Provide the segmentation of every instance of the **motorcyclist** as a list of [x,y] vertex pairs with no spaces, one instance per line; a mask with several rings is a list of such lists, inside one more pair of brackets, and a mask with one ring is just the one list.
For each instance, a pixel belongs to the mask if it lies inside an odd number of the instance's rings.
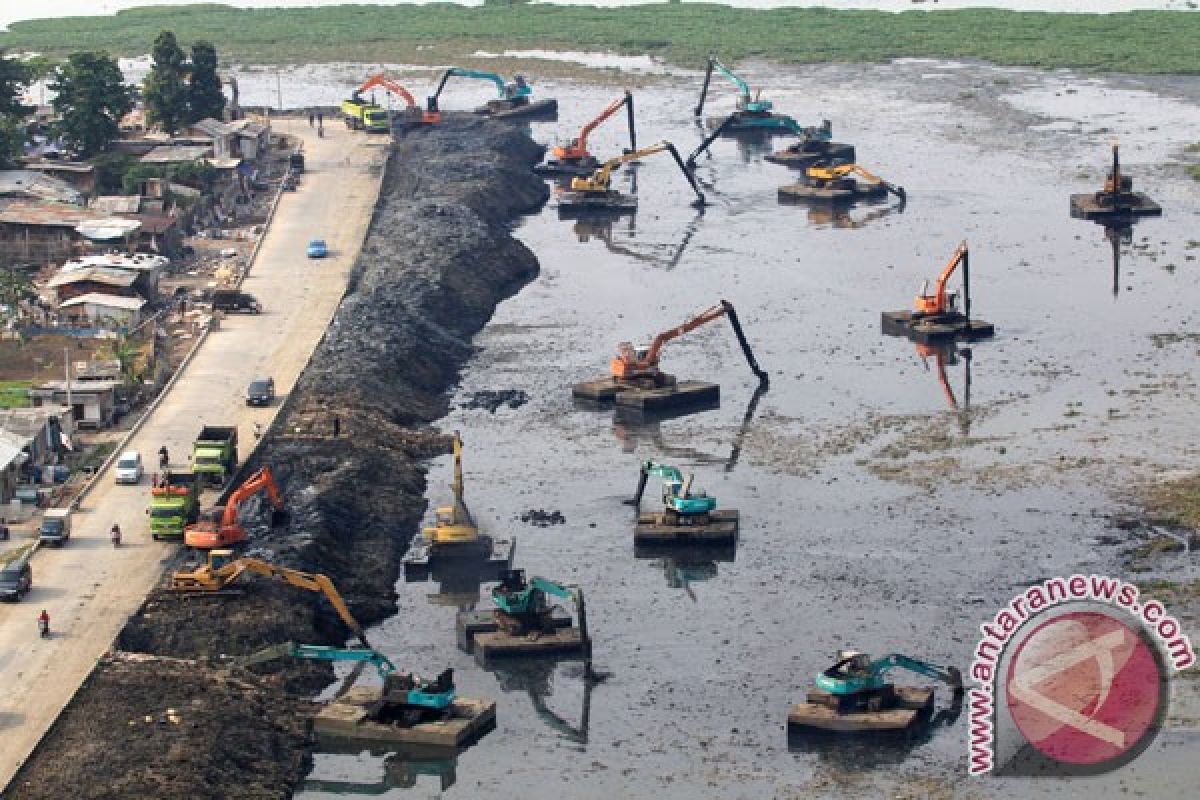
[[38,624],[40,635],[44,638],[49,637],[49,629],[50,619],[47,610],[43,609],[38,617]]
[[114,523],[110,531],[110,535],[113,546],[116,547],[120,545],[121,541],[121,531],[118,523]]

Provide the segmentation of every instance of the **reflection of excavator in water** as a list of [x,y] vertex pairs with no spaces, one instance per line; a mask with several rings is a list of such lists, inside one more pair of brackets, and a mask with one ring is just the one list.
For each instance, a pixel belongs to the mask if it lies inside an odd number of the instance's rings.
[[726,118],[708,118],[709,128],[720,128],[725,134],[752,133],[785,133],[800,134],[804,129],[792,117],[774,112],[772,101],[762,98],[760,90],[752,95],[749,85],[711,54],[707,60],[705,75],[698,103],[693,112],[696,118],[702,115],[712,75],[715,70],[738,88],[738,94],[735,111]]
[[560,213],[583,212],[627,212],[637,210],[637,196],[613,190],[610,185],[612,173],[622,165],[646,156],[669,152],[697,196],[693,205],[704,206],[705,198],[691,173],[686,167],[678,152],[672,143],[664,141],[654,145],[617,156],[607,161],[588,177],[576,177],[572,179],[569,191],[559,193],[558,206]]
[[[669,271],[674,269],[681,261],[691,241],[699,229],[699,222],[703,215],[703,210],[699,209],[696,215],[685,227],[683,235],[667,257],[658,256],[618,242],[614,237],[614,228],[615,220],[611,218],[579,218],[572,227],[579,243],[586,243],[592,238],[598,238],[609,252],[627,257],[642,263],[662,267]],[[628,238],[632,241],[635,224],[635,217],[629,216]],[[668,245],[655,245],[659,250],[663,249]],[[651,245],[647,242],[646,249],[650,249]]]
[[807,220],[809,224],[817,227],[828,226],[838,229],[855,230],[863,228],[892,214],[902,214],[906,207],[906,199],[901,199],[899,203],[886,205],[854,217],[846,207],[832,204],[807,204]]
[[235,558],[232,551],[223,549],[209,551],[207,563],[192,571],[180,571],[173,574],[170,584],[171,591],[203,594],[223,591],[245,574],[250,573],[280,580],[294,587],[313,592],[319,592],[327,598],[342,621],[356,636],[365,648],[371,647],[362,628],[352,614],[330,579],[324,575],[305,572],[275,565],[263,560],[254,558]]
[[247,535],[239,519],[240,506],[246,500],[260,491],[265,490],[273,508],[272,521],[283,509],[283,500],[269,467],[263,467],[251,476],[230,494],[223,508],[217,507],[204,513],[197,522],[185,528],[184,537],[185,544],[190,547],[206,549],[231,546],[246,540]]
[[[970,419],[970,404],[973,350],[966,347],[960,348],[956,342],[915,343],[916,351],[927,371],[930,357],[934,359],[939,383],[949,407],[958,414],[960,427],[964,434],[969,433]],[[960,403],[950,383],[947,368],[955,366],[959,363],[960,357],[964,365],[964,376],[963,399]]]
[[450,77],[464,77],[472,79],[491,81],[497,87],[498,97],[473,111],[478,114],[506,117],[544,113],[553,113],[557,111],[557,101],[551,98],[535,101],[532,98],[533,91],[523,75],[515,74],[512,82],[507,82],[496,73],[455,67],[451,67],[444,72],[434,93],[427,98],[426,115],[433,115],[434,122],[440,120],[439,97]]
[[747,362],[761,384],[765,386],[769,383],[769,375],[760,368],[745,336],[733,305],[727,301],[723,301],[674,328],[659,333],[648,347],[636,347],[630,342],[619,343],[617,356],[610,362],[610,373],[615,383],[642,388],[654,388],[673,385],[676,377],[662,372],[659,367],[659,360],[662,349],[668,342],[720,317],[727,316],[738,340]]
[[588,137],[596,128],[615,114],[624,106],[627,110],[627,115],[630,144],[627,153],[637,150],[633,95],[627,89],[621,98],[613,101],[596,117],[585,124],[581,129],[577,137],[571,140],[568,144],[555,146],[551,152],[552,158],[534,168],[538,174],[549,175],[573,175],[586,176],[598,168],[601,162],[587,149]]
[[582,683],[582,706],[578,724],[572,724],[563,715],[548,707],[547,698],[554,695],[553,679],[560,662],[546,659],[535,659],[511,668],[495,669],[494,673],[501,688],[504,692],[522,691],[526,692],[533,708],[538,717],[566,740],[579,745],[586,745],[589,739],[591,694],[597,681],[594,675],[590,680],[585,673]]
[[[406,107],[397,114],[398,121],[405,126],[434,123],[438,121],[439,115],[424,112],[419,108],[413,95],[404,87],[384,73],[378,73],[368,77],[359,87],[352,92],[351,97],[344,105],[348,104],[361,107],[368,104],[361,98],[363,93],[376,88],[380,88],[404,101]],[[379,108],[372,101],[370,107]]]

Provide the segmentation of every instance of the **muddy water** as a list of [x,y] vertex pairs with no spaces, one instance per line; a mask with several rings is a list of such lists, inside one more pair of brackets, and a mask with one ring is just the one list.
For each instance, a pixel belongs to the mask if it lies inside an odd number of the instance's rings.
[[[1117,570],[1118,548],[1097,541],[1112,532],[1102,516],[1127,502],[1131,483],[1198,460],[1192,439],[1198,298],[1195,187],[1174,164],[1200,117],[1194,96],[1055,74],[912,60],[883,68],[825,67],[775,78],[772,100],[806,125],[832,118],[837,139],[857,145],[859,163],[907,189],[906,208],[882,205],[833,216],[776,204],[775,191],[790,172],[762,161],[763,147],[721,140],[697,170],[710,203],[702,215],[688,206],[689,190],[668,158],[657,156],[617,175],[618,188],[636,187],[641,211],[606,228],[584,228],[558,218],[553,206],[521,224],[517,233],[541,259],[541,277],[497,310],[460,385],[460,399],[482,390],[523,389],[531,400],[517,409],[455,411],[441,427],[463,431],[469,502],[485,529],[518,537],[517,564],[530,572],[586,587],[598,669],[610,675],[585,698],[577,664],[493,675],[454,648],[454,611],[481,601],[475,585],[401,584],[399,614],[372,632],[373,641],[406,667],[428,672],[454,665],[461,692],[497,698],[499,728],[451,762],[321,752],[302,798],[369,795],[546,798],[732,798],[964,794],[970,796],[1115,795],[1122,786],[1154,797],[1195,784],[1195,738],[1171,729],[1135,763],[1111,778],[1076,784],[965,783],[965,719],[903,749],[850,747],[788,751],[784,716],[839,647],[907,654],[966,667],[980,623],[1022,586],[1056,574]],[[644,339],[724,297],[734,303],[771,385],[746,420],[756,384],[727,327],[719,321],[667,346],[663,366],[678,376],[721,383],[719,410],[635,426],[571,405],[570,384],[601,374],[618,341]],[[721,558],[635,559],[627,498],[646,457],[679,464],[743,519],[741,542]],[[922,359],[911,343],[879,334],[879,311],[904,308],[964,238],[970,242],[973,313],[996,324],[997,337],[953,358],[942,387],[934,358]],[[1126,168],[1168,211],[1135,227],[1114,282],[1111,247],[1100,228],[1068,217],[1067,195],[1097,186],[1112,137],[1121,137]],[[691,120],[692,88],[681,83],[639,93],[639,143],[669,137],[687,152],[701,138]],[[602,92],[552,85],[563,111],[560,123],[532,127],[543,142],[564,136],[609,98]],[[529,509],[562,510],[567,523],[538,529],[517,520]],[[626,142],[612,122],[592,139],[595,152],[612,153]],[[447,458],[430,471],[431,503],[443,500],[450,478]],[[1196,704],[1183,695],[1171,714],[1194,721]],[[1196,577],[1193,565],[1180,560],[1168,576]]]

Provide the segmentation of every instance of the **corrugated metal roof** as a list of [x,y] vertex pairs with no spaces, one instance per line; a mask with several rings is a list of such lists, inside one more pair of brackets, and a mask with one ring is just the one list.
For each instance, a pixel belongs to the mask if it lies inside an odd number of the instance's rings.
[[138,277],[138,272],[111,267],[87,267],[68,270],[63,270],[57,273],[47,282],[47,286],[54,288],[70,284],[89,281],[117,287],[130,287],[135,283]]
[[83,195],[69,184],[60,179],[36,170],[0,170],[0,195],[32,198],[42,200],[50,200],[77,205],[83,205]]
[[68,308],[83,305],[88,305],[134,311],[140,310],[147,302],[142,298],[117,296],[91,292],[61,303],[59,308]]
[[0,202],[0,223],[35,226],[62,227],[73,228],[80,223],[95,218],[95,213],[82,207],[63,203],[17,198]]
[[137,213],[140,208],[142,198],[138,195],[118,195],[114,196],[100,196],[91,200],[89,207],[94,210],[105,213]]
[[128,270],[143,271],[165,268],[169,263],[169,259],[163,256],[141,253],[131,255],[120,253],[102,254],[82,256],[71,259],[64,263],[63,270],[67,271],[92,267],[111,267]]
[[14,409],[0,409],[0,433],[5,433],[23,438],[27,441],[40,433],[49,419],[58,417],[63,413],[61,409],[49,408],[18,408]]
[[202,159],[212,153],[213,148],[209,146],[159,146],[144,155],[141,159],[141,163],[175,163],[190,162]]
[[237,131],[230,126],[211,117],[203,119],[188,126],[191,129],[198,130],[213,137],[222,136],[231,136]]

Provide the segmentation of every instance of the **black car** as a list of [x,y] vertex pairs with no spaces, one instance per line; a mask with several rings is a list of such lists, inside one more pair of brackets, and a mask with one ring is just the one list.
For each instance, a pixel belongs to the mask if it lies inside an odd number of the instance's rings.
[[32,571],[26,559],[21,558],[6,564],[0,564],[0,599],[15,601],[20,600],[21,596],[29,591],[32,585]]
[[275,396],[275,390],[273,378],[269,377],[260,377],[251,382],[246,391],[246,401],[247,405],[258,406],[265,406],[270,405]]

